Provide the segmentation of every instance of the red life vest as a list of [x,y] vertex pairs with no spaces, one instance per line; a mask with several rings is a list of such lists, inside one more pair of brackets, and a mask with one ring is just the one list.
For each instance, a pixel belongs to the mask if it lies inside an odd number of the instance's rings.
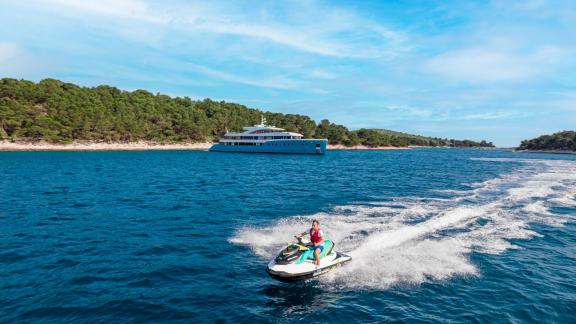
[[314,232],[313,233],[313,228],[310,229],[310,234],[311,242],[315,245],[317,245],[321,240],[321,236],[320,238],[319,233],[321,229],[319,227],[318,231]]

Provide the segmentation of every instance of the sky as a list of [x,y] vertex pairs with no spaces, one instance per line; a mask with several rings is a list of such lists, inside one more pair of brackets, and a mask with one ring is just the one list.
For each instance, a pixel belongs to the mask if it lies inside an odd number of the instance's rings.
[[145,89],[153,93],[231,101],[267,111],[308,115],[316,121],[327,119],[352,129],[383,128],[430,136],[491,141],[500,147],[517,146],[521,140],[576,127],[576,0],[432,1],[345,1],[295,1],[213,0],[209,1],[89,0],[0,0],[0,76],[38,81],[49,77],[86,86],[107,84],[126,90]]

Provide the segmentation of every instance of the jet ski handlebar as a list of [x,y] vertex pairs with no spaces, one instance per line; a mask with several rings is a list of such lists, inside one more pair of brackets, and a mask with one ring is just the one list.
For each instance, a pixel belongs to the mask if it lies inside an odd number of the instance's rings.
[[296,235],[293,237],[297,240],[297,244],[299,245],[306,246],[310,244],[310,241],[306,239],[301,236]]

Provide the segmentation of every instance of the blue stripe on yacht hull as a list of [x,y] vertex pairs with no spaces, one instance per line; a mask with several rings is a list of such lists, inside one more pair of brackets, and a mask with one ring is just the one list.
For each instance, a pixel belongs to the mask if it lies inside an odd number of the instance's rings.
[[209,151],[224,152],[262,153],[274,153],[297,154],[325,154],[326,151],[327,141],[318,139],[307,139],[303,140],[272,140],[265,142],[260,146],[252,145],[224,145],[220,143],[213,145]]

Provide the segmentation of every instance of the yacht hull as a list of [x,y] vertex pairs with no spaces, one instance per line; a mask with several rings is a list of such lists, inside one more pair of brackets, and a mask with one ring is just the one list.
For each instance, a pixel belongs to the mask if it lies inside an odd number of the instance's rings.
[[271,140],[261,143],[261,145],[241,145],[245,143],[238,145],[225,145],[221,143],[215,144],[210,148],[210,151],[219,152],[259,153],[271,153],[294,154],[325,154],[327,144],[327,140],[319,139],[303,139],[295,140]]

